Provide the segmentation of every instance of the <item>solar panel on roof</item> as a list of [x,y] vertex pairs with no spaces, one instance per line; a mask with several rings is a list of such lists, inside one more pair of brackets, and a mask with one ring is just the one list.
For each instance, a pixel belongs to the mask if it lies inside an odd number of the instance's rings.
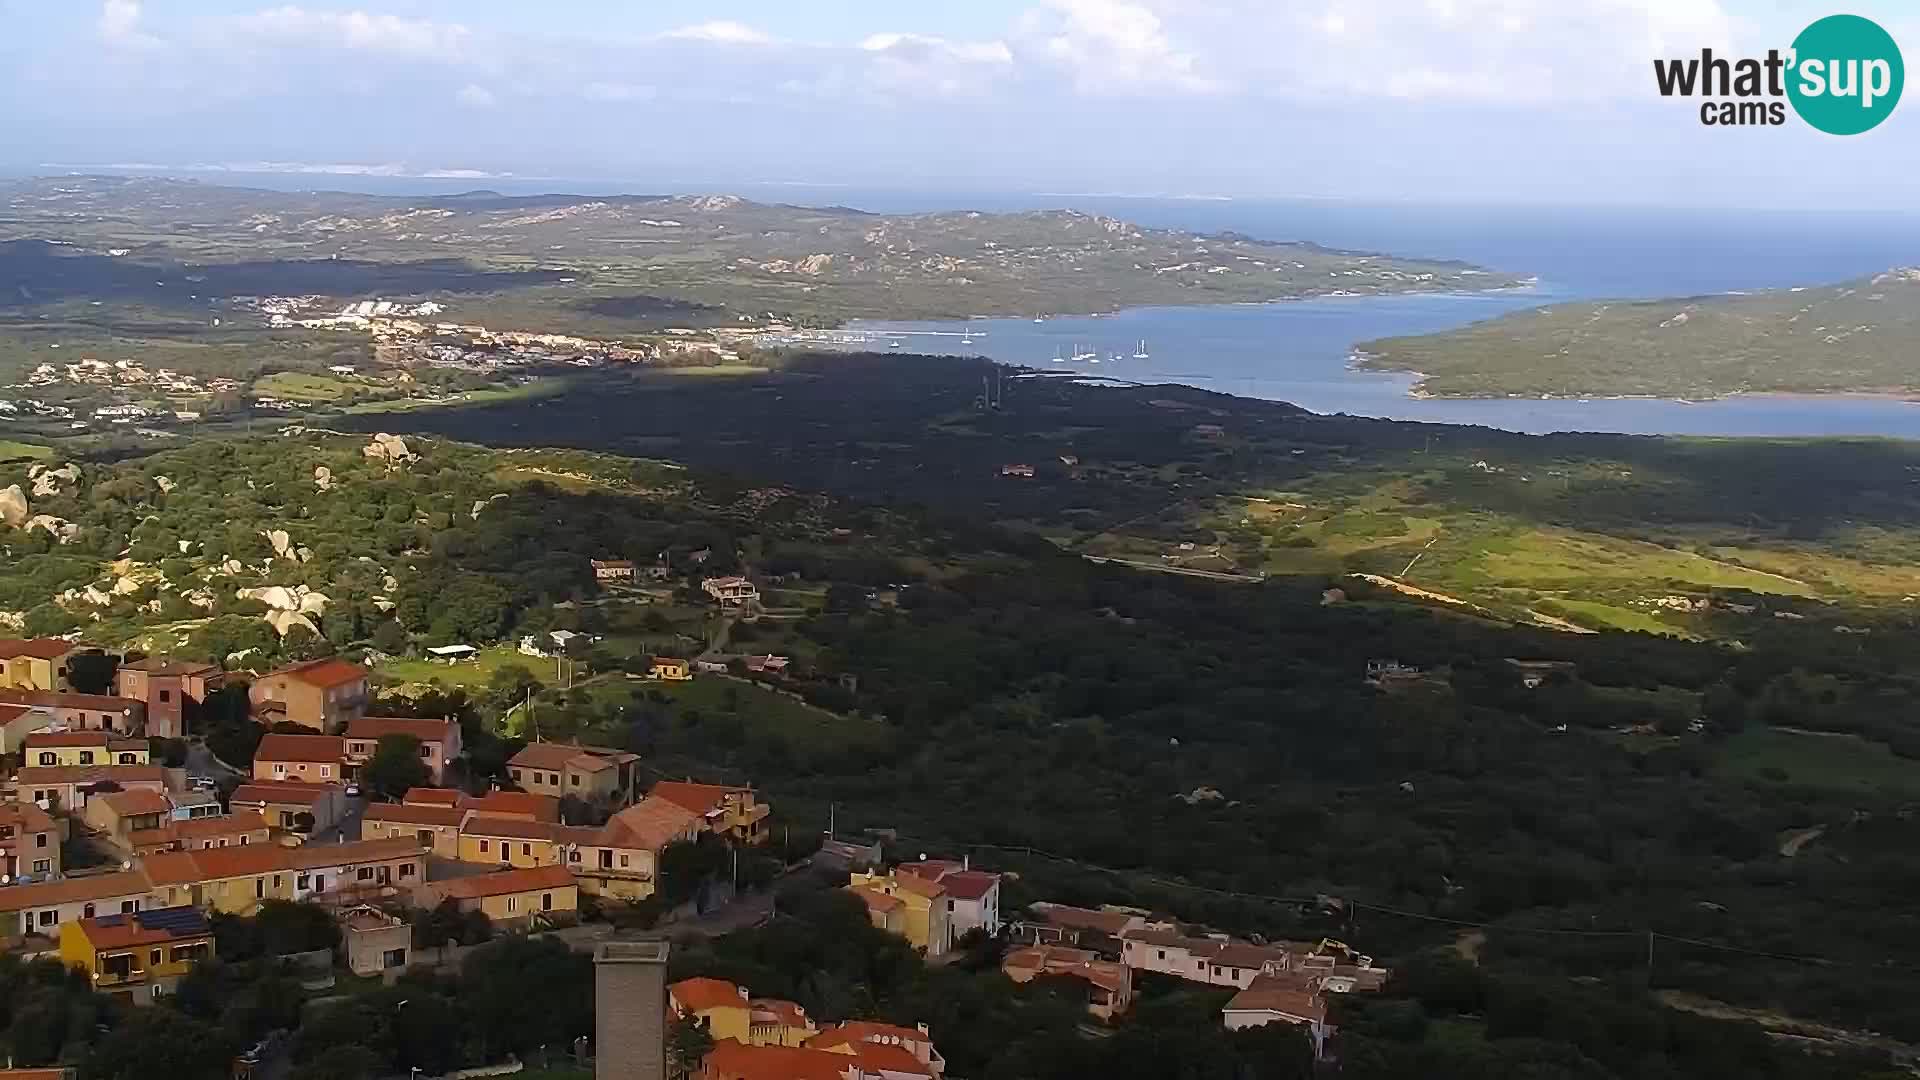
[[190,933],[204,931],[208,925],[204,915],[197,907],[181,906],[136,912],[134,916],[142,927],[151,930],[162,930],[174,933]]

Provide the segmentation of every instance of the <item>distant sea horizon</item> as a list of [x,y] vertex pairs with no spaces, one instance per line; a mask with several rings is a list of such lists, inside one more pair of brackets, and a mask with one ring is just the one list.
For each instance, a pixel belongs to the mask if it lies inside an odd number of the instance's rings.
[[[510,195],[575,195],[729,193],[760,201],[894,213],[969,209],[987,212],[1068,209],[1119,217],[1144,226],[1244,234],[1260,240],[1310,242],[1333,248],[1466,262],[1539,279],[1536,289],[1502,293],[1335,298],[1269,304],[1130,309],[1111,314],[1054,316],[1041,324],[1012,319],[941,323],[859,322],[861,329],[956,335],[901,339],[918,350],[949,343],[958,351],[1051,369],[1054,353],[1081,343],[1115,359],[1087,372],[1129,380],[1179,383],[1246,396],[1283,400],[1317,411],[1497,427],[1526,432],[1573,431],[1741,436],[1870,435],[1920,439],[1920,403],[1852,395],[1749,395],[1696,403],[1653,399],[1415,399],[1412,375],[1353,370],[1348,362],[1356,343],[1380,337],[1445,330],[1520,309],[1568,300],[1674,298],[1834,283],[1920,262],[1920,213],[1880,211],[1808,211],[1361,201],[1322,198],[1158,197],[1115,194],[938,192],[766,182],[680,184],[635,180],[158,170],[154,173],[209,183],[293,191],[333,190],[392,195],[443,195],[483,189]],[[1131,357],[1142,337],[1150,343],[1148,360]],[[970,329],[977,336],[960,348],[957,334]]]

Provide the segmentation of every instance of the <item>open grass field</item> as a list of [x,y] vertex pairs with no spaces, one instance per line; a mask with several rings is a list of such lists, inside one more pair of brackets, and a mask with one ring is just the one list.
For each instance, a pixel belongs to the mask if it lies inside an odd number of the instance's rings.
[[746,723],[748,738],[777,738],[817,745],[854,745],[874,743],[884,738],[885,730],[879,723],[818,709],[786,694],[743,680],[708,674],[687,682],[655,684],[680,709],[694,708],[711,714],[736,710]]
[[1920,796],[1920,762],[1895,756],[1886,746],[1850,735],[1805,733],[1774,728],[1755,727],[1729,738],[1721,747],[1714,768],[1722,775],[1763,781],[1780,782],[1769,770],[1784,772],[1787,783],[1858,793],[1889,793],[1906,797]]
[[50,447],[4,439],[0,439],[0,460],[4,460],[24,458],[43,459],[51,456],[53,452]]
[[299,372],[282,371],[263,376],[252,384],[256,393],[298,402],[315,403],[327,403],[337,401],[357,391],[365,388],[367,384],[357,380]]
[[395,683],[425,683],[434,682],[447,687],[484,687],[499,669],[510,664],[526,666],[538,675],[544,670],[550,671],[554,662],[521,654],[515,647],[497,646],[483,649],[476,660],[448,664],[427,659],[394,659],[375,668],[377,674]]

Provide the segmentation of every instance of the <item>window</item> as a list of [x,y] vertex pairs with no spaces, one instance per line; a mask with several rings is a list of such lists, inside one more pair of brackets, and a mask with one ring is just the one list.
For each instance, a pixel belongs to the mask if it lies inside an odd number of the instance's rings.
[[433,755],[431,746],[424,745],[420,747],[420,757],[424,760],[431,760]]
[[51,869],[51,861],[47,859],[40,859],[33,862],[33,872],[37,874],[50,873]]
[[48,847],[48,833],[37,833],[35,837],[35,846],[41,848]]
[[173,962],[192,961],[198,961],[204,958],[208,947],[206,943],[202,942],[185,945],[176,946],[171,949],[170,957]]
[[95,904],[89,902],[84,905],[83,910],[83,918],[93,918],[95,915]]
[[256,878],[256,898],[264,898],[265,894],[265,878]]
[[517,897],[509,896],[507,899],[507,908],[510,913],[517,911]]
[[296,888],[302,891],[306,890],[309,886],[311,878],[309,874],[302,873],[297,876],[296,881]]
[[372,867],[362,867],[357,870],[357,879],[364,881],[373,879],[374,875],[374,871]]
[[273,880],[273,885],[276,890],[282,888],[284,879],[282,874],[275,874]]
[[121,913],[125,914],[134,912],[138,910],[138,900],[132,901],[123,901],[121,904]]
[[150,951],[148,967],[157,967],[162,963],[163,953],[163,949],[155,948]]
[[404,879],[413,876],[414,870],[413,864],[409,863],[402,863],[399,868],[399,877]]
[[1156,950],[1156,958],[1160,960],[1166,960],[1166,953],[1164,949]]
[[417,842],[423,845],[431,845],[433,842],[433,832],[430,830],[416,830],[416,838]]
[[481,839],[479,842],[479,849],[481,853],[486,853],[490,851],[489,841],[485,839]]
[[294,824],[295,814],[289,811],[282,811],[280,814],[280,824],[282,828],[292,828]]
[[124,765],[132,765],[137,763],[136,755],[131,753],[123,753],[119,755],[119,764]]
[[276,778],[284,778],[288,772],[284,763],[275,763],[273,767],[273,773]]
[[[247,844],[249,839],[246,835],[241,835],[238,840],[239,845],[243,846]],[[276,879],[276,886],[278,883],[278,879]]]
[[58,759],[56,754],[52,752],[43,752],[38,755],[39,764],[42,766],[51,766],[56,764]]
[[58,912],[53,910],[39,912],[38,922],[41,927],[48,927],[56,924],[58,920]]
[[550,893],[543,893],[542,898],[542,911],[551,911],[553,906],[552,897]]
[[160,703],[168,703],[171,699],[170,694],[170,690],[162,689],[158,693]]
[[571,862],[578,863],[582,861],[580,853],[577,849],[569,853],[569,861]]
[[90,750],[81,750],[78,755],[78,760],[81,765],[90,765],[94,763],[94,753]]
[[[510,770],[513,779],[516,783],[520,783],[523,778],[522,770],[515,768]],[[537,781],[538,774],[536,774],[536,783]]]
[[603,849],[599,851],[599,864],[601,869],[610,869],[613,865],[612,861],[613,857],[612,853],[607,850]]
[[582,778],[577,773],[571,777],[572,786],[581,786]]
[[630,858],[629,854],[622,852],[619,857],[619,861],[621,868],[628,868]]
[[500,843],[499,852],[500,858],[503,863],[510,862],[510,846],[507,842]]
[[331,766],[327,765],[319,765],[319,773],[322,778],[331,778]]
[[531,852],[530,843],[522,843],[522,856],[530,856]]

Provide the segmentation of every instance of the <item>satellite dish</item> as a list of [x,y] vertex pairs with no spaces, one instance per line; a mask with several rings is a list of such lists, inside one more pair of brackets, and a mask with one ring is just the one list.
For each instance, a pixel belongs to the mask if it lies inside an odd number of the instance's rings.
[[0,875],[0,885],[11,884],[13,879],[11,875]]
[[126,871],[131,870],[133,865],[130,860],[123,860],[121,864],[121,870]]

